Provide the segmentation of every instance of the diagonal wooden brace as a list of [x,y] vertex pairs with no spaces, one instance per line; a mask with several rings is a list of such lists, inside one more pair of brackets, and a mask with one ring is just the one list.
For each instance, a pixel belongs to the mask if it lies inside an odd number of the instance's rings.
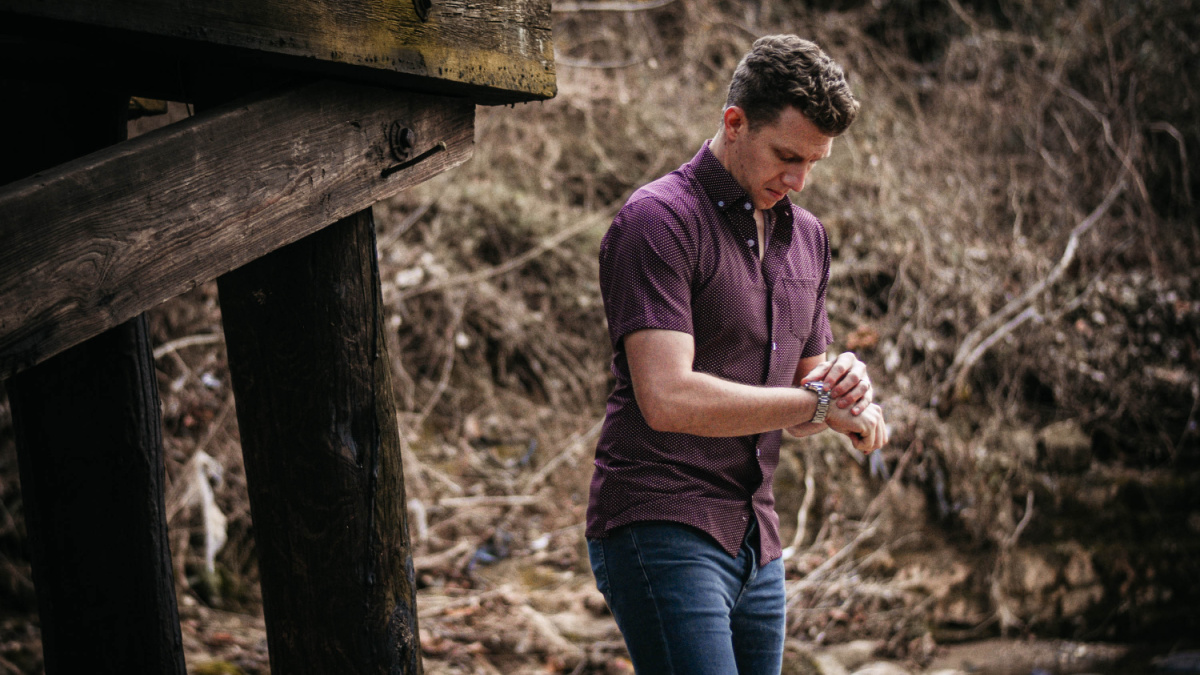
[[[427,96],[346,83],[320,82],[257,95],[85,156],[0,189],[0,380],[125,321],[162,302],[310,234],[470,158],[473,148],[474,104],[468,100]],[[414,132],[416,156],[443,141],[447,149],[385,177],[385,170],[397,164],[389,148],[388,128],[397,121]]]

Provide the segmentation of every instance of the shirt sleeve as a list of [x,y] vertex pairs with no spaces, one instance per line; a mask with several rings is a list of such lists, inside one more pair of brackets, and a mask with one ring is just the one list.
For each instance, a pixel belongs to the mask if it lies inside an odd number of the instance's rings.
[[624,336],[641,329],[667,329],[693,334],[691,298],[692,281],[697,257],[695,242],[679,215],[655,197],[634,197],[618,213],[602,243],[600,254],[600,282],[612,343],[615,348]]
[[813,316],[813,323],[808,340],[801,351],[801,359],[826,353],[829,345],[833,342],[834,338],[826,310],[826,299],[831,267],[831,253],[828,241],[828,237],[822,224],[820,231],[824,252],[823,273],[822,280],[819,286]]

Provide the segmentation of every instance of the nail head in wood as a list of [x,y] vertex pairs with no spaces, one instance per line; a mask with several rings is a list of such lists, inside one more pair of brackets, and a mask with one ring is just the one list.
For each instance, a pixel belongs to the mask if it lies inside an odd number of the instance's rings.
[[416,132],[410,127],[404,125],[397,121],[393,121],[389,128],[388,137],[391,154],[398,161],[402,162],[409,159],[416,144]]

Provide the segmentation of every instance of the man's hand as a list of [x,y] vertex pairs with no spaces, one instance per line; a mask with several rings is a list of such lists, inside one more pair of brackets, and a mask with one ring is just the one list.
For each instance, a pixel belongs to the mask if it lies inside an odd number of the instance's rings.
[[850,413],[857,416],[866,411],[873,401],[873,389],[867,373],[866,365],[851,352],[839,354],[835,359],[819,364],[803,377],[800,384],[815,381],[823,381],[837,407],[843,409],[850,408]]
[[829,428],[845,435],[851,440],[853,446],[865,454],[869,454],[885,445],[888,440],[888,434],[881,407],[876,404],[868,404],[861,413],[855,414],[843,408],[831,406],[825,421]]

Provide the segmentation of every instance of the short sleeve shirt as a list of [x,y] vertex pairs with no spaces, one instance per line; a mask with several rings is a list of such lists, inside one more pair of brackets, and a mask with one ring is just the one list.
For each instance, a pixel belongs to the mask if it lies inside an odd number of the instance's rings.
[[791,387],[800,359],[823,354],[833,338],[824,306],[831,256],[824,226],[810,213],[785,198],[764,214],[768,241],[760,261],[753,207],[746,192],[710,151],[707,142],[689,163],[636,191],[615,218],[600,247],[600,281],[613,351],[612,372],[616,380],[598,443],[587,514],[587,537],[602,537],[613,528],[641,521],[673,521],[699,528],[713,537],[726,552],[735,557],[753,514],[759,524],[760,562],[766,564],[782,555],[771,484],[779,459],[781,430],[741,437],[713,438],[652,430],[646,422],[635,399],[623,342],[624,337],[641,329],[665,329],[691,334],[695,344],[694,370],[749,385]]

